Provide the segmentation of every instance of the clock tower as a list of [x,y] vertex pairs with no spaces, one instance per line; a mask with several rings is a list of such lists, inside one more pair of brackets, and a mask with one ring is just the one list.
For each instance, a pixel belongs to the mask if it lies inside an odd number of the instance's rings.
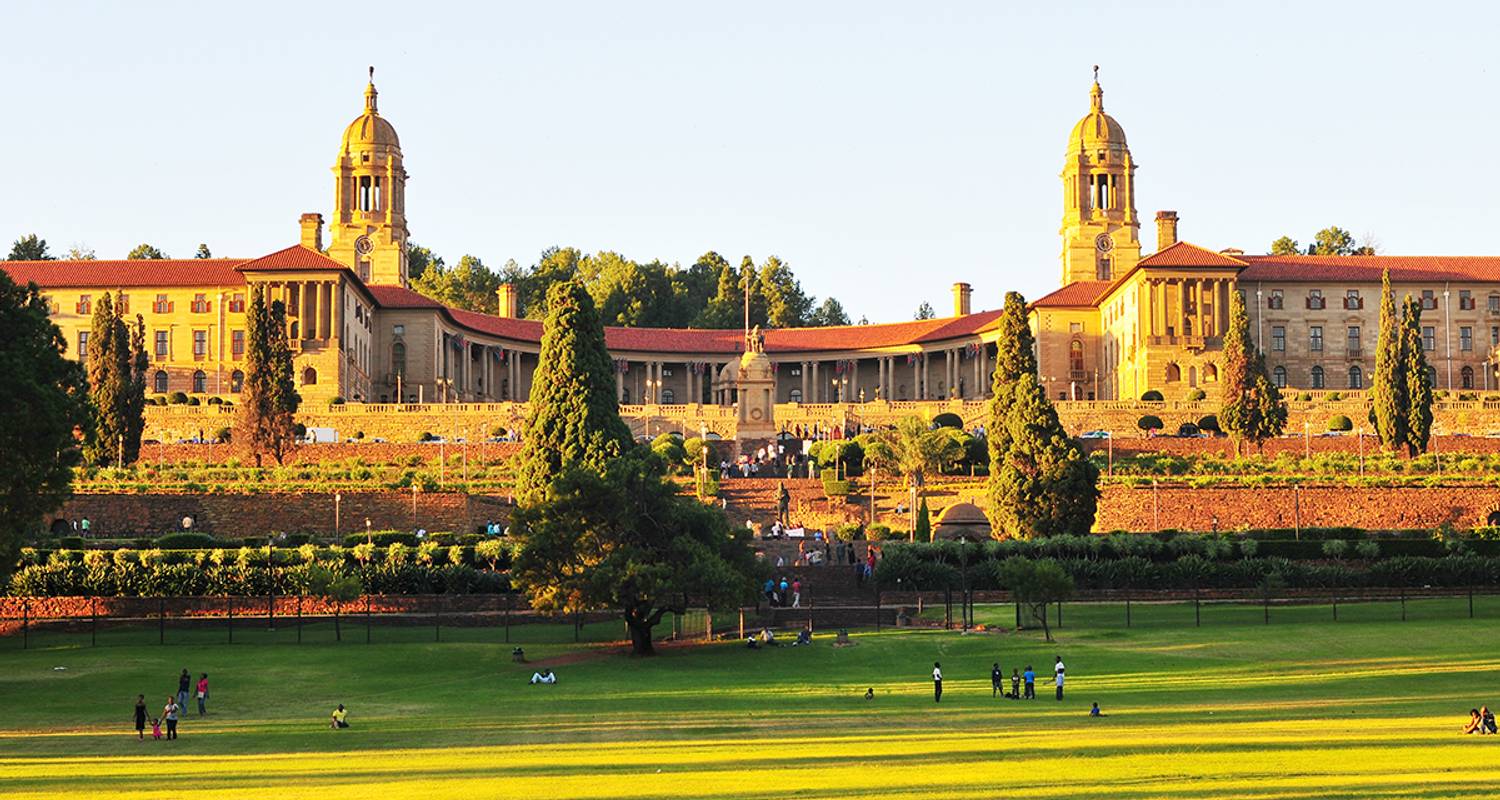
[[335,178],[335,209],[331,226],[332,241],[328,251],[329,256],[347,265],[367,283],[407,286],[408,280],[406,250],[408,235],[404,206],[406,174],[397,135],[392,125],[378,113],[372,66],[369,83],[366,87],[364,112],[346,128],[333,171]]
[[1062,285],[1079,281],[1112,280],[1124,274],[1140,260],[1139,225],[1134,196],[1134,162],[1129,151],[1123,129],[1115,119],[1104,113],[1102,89],[1098,82],[1095,66],[1095,80],[1091,90],[1091,111],[1075,125],[1070,136],[1063,171],[1064,213],[1060,232],[1062,236]]

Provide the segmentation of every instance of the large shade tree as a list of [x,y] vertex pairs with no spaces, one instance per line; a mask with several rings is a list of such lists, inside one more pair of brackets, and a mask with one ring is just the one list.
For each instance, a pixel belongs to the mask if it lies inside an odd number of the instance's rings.
[[517,501],[526,505],[541,501],[551,483],[575,465],[601,474],[608,462],[625,454],[633,446],[630,431],[619,415],[615,366],[605,345],[604,334],[592,297],[580,282],[568,280],[549,289],[540,350],[530,398],[530,414],[524,426],[523,446],[516,463]]
[[57,508],[68,493],[74,467],[82,459],[75,430],[86,430],[90,423],[84,370],[79,363],[65,357],[66,345],[62,332],[49,318],[49,303],[35,283],[19,287],[4,271],[0,272],[0,372],[5,378],[4,402],[0,402],[0,575],[10,571],[21,536],[38,525],[45,514]]
[[574,613],[603,609],[620,609],[636,655],[653,655],[652,630],[668,613],[682,614],[692,607],[731,608],[753,600],[759,568],[745,529],[730,529],[722,512],[676,493],[678,488],[665,478],[662,460],[642,450],[611,460],[602,472],[576,465],[550,483],[537,501],[518,510],[510,531],[520,543],[511,571],[511,579],[536,609],[558,613]]

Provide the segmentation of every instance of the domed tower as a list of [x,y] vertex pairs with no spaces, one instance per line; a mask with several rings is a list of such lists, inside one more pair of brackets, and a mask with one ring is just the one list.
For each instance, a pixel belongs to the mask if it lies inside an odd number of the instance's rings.
[[406,249],[408,233],[404,208],[405,171],[398,137],[392,125],[378,113],[372,66],[370,80],[365,92],[365,110],[345,130],[333,170],[336,180],[334,217],[331,226],[332,241],[328,253],[333,258],[348,265],[368,283],[408,285]]
[[1139,225],[1134,196],[1134,162],[1131,156],[1123,129],[1115,119],[1104,112],[1103,95],[1095,66],[1095,79],[1091,91],[1091,110],[1074,127],[1070,136],[1063,172],[1064,210],[1062,225],[1062,280],[1064,285],[1083,280],[1110,280],[1124,274],[1140,260]]

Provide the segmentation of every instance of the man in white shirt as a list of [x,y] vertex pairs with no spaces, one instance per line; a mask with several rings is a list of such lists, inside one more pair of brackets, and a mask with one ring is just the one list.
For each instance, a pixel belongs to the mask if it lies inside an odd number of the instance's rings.
[[1065,668],[1060,656],[1057,656],[1055,662],[1055,677],[1056,699],[1060,701],[1063,699],[1064,689],[1064,680]]
[[935,702],[940,703],[942,694],[942,675],[939,662],[934,662],[934,666],[932,674],[934,684]]

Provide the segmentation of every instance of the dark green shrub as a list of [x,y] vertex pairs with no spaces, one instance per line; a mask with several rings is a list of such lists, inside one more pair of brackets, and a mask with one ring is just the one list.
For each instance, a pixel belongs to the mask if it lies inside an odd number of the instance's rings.
[[1201,401],[1207,398],[1207,394],[1202,388],[1194,388],[1187,393],[1186,398],[1189,401]]
[[1148,431],[1159,430],[1163,428],[1163,421],[1157,416],[1148,414],[1140,417],[1137,423],[1137,427],[1143,431]]
[[[375,544],[383,547],[395,543],[399,543],[414,548],[418,543],[415,534],[396,531],[374,531],[368,538]],[[352,547],[356,545],[363,544],[367,541],[366,533],[352,533],[345,536],[344,541],[344,547]]]
[[168,396],[168,403],[176,405],[187,404],[189,399],[187,393],[180,391],[173,391]]
[[950,412],[945,412],[935,416],[932,420],[932,424],[934,428],[941,427],[945,427],[963,430],[963,421],[961,417]]
[[1216,415],[1209,414],[1203,417],[1198,420],[1197,425],[1200,430],[1216,433],[1222,432]]
[[58,545],[60,549],[80,549],[84,547],[85,541],[81,536],[71,535],[58,538]]
[[1148,390],[1141,395],[1141,400],[1147,402],[1161,402],[1164,398],[1161,392],[1157,390]]
[[232,429],[227,426],[218,429],[214,434],[215,441],[219,443],[230,443],[232,439]]
[[306,436],[307,429],[305,423],[294,423],[293,430],[294,436],[300,439]]
[[215,538],[210,534],[199,532],[175,532],[158,537],[154,542],[155,547],[165,550],[181,550],[206,549],[218,546]]
[[192,406],[200,406],[202,403],[201,399],[197,396],[190,396],[187,401],[187,405]]
[[332,406],[345,405],[345,399],[341,396],[334,396],[330,401],[330,405]]
[[1352,420],[1346,415],[1334,415],[1328,422],[1327,430],[1334,432],[1345,432],[1353,430]]

